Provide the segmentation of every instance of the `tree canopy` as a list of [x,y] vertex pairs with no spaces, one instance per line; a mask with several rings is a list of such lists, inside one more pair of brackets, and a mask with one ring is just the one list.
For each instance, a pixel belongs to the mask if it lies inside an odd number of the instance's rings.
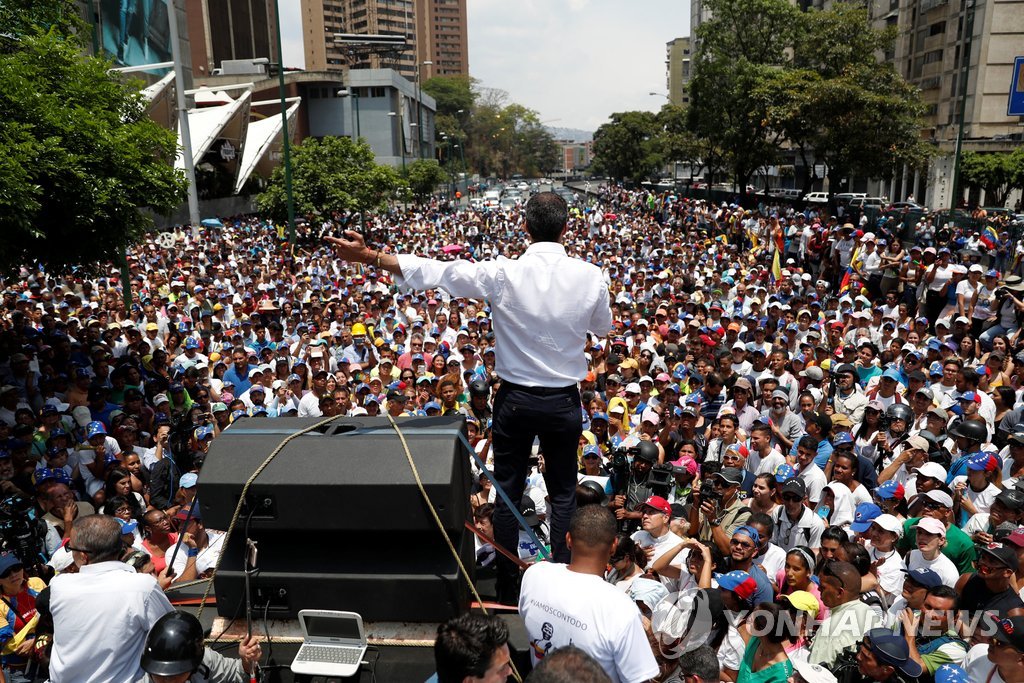
[[25,263],[38,263],[57,272],[76,266],[89,267],[116,259],[126,246],[141,237],[152,221],[139,207],[148,206],[166,212],[184,200],[186,186],[183,174],[172,168],[176,152],[176,135],[148,118],[137,84],[126,83],[110,73],[109,61],[83,55],[75,16],[67,14],[69,2],[25,2],[5,3],[0,15],[6,23],[10,11],[19,16],[3,40],[0,57],[0,147],[0,235],[0,270],[9,272]]
[[991,206],[1003,206],[1009,193],[1015,189],[1024,189],[1024,148],[1019,148],[1009,153],[978,153],[971,151],[963,152],[960,169],[962,184],[985,191],[985,204]]
[[[364,140],[353,142],[349,137],[326,137],[322,139],[308,138],[292,150],[291,159],[293,196],[296,214],[309,217],[328,216],[335,212],[354,211],[362,212],[383,209],[389,200],[406,188],[406,184],[393,168],[375,163],[373,151]],[[267,188],[257,198],[258,209],[276,220],[284,221],[287,216],[287,202],[284,167],[280,164],[273,172]]]
[[448,181],[448,175],[440,166],[437,161],[430,159],[418,159],[407,166],[404,174],[404,178],[412,194],[416,199],[421,201],[429,197],[440,184]]

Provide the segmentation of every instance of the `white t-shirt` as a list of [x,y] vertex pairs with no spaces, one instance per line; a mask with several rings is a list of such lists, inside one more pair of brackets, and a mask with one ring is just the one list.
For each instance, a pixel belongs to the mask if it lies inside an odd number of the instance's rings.
[[[86,491],[90,497],[93,496],[103,488],[105,483],[103,479],[96,478],[88,466],[96,461],[96,453],[90,446],[77,451],[80,466],[79,470],[85,485]],[[110,436],[104,436],[105,454],[118,456],[121,452],[120,447],[116,440]]]
[[[973,490],[969,483],[963,492],[963,496],[969,500],[975,506],[977,513],[989,513],[996,497],[1003,491],[993,484],[989,483],[986,488],[979,492]],[[953,486],[962,481],[967,481],[967,476],[958,476],[953,479],[952,484]]]
[[812,462],[805,469],[801,469],[797,476],[803,481],[807,489],[807,498],[811,503],[816,504],[820,501],[822,492],[828,481],[822,469]]
[[754,558],[754,564],[761,566],[767,576],[770,578],[777,576],[778,572],[783,569],[785,565],[786,551],[773,543],[769,542],[768,547],[764,554]]
[[914,549],[907,557],[906,563],[908,570],[912,571],[918,568],[927,568],[936,572],[942,580],[944,585],[955,587],[956,583],[960,577],[960,573],[952,561],[940,552],[934,560],[929,561],[925,559],[919,549]]
[[535,666],[551,650],[572,644],[593,656],[613,681],[624,683],[640,683],[658,675],[659,669],[643,627],[639,610],[626,594],[597,576],[570,571],[567,565],[547,562],[531,566],[523,576],[519,607],[530,642],[531,657]]
[[[653,556],[645,569],[649,569],[653,564],[657,560],[669,550],[680,544],[682,540],[679,536],[670,531],[659,537],[655,537],[645,530],[641,529],[632,534],[631,539],[642,548],[654,548]],[[687,574],[685,568],[681,559],[686,557],[688,553],[681,552],[671,561],[672,565],[680,568],[683,574]],[[669,591],[676,590],[678,581],[662,576],[661,581]]]

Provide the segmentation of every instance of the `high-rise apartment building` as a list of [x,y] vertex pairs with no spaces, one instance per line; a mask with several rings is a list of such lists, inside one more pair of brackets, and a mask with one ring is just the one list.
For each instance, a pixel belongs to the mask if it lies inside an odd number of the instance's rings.
[[276,37],[275,0],[185,0],[185,5],[192,64],[196,75],[200,77],[211,73],[225,61],[236,60],[267,59],[273,63],[278,62]]
[[[302,0],[303,32],[307,70],[341,69],[346,65],[352,68],[392,68],[410,80],[415,78],[417,64],[421,65],[421,78],[443,75],[468,74],[468,46],[466,0]],[[379,35],[400,35],[406,37],[408,49],[385,54],[356,54],[347,56],[341,46],[335,43],[335,34]]]
[[[468,75],[468,37],[466,0],[415,0],[415,13],[417,21],[417,54],[419,62],[422,66],[424,79],[436,76]],[[432,64],[424,65],[425,61]]]
[[686,106],[689,102],[689,96],[686,88],[691,76],[691,44],[690,37],[681,37],[668,42],[666,49],[666,64],[668,97],[671,104],[678,106]]

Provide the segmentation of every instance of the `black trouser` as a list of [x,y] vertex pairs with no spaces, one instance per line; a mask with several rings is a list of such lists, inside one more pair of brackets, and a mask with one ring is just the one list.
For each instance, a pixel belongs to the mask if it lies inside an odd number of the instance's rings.
[[930,330],[935,333],[935,324],[939,315],[947,302],[947,298],[945,294],[930,289],[926,291],[925,314],[929,321]]
[[[502,382],[494,401],[493,422],[492,426],[495,479],[514,504],[518,504],[523,495],[528,471],[528,462],[535,436],[539,439],[545,462],[544,476],[550,502],[547,510],[553,561],[567,563],[571,557],[565,541],[570,519],[575,509],[575,494],[578,468],[576,455],[582,428],[580,396],[577,385],[559,388],[528,387]],[[493,520],[495,540],[510,552],[516,555],[518,546],[518,522],[499,495]],[[517,570],[511,561],[499,555],[499,573]]]

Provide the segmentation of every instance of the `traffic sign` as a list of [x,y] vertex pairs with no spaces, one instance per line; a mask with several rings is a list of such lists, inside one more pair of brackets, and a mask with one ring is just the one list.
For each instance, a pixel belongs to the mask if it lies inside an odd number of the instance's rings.
[[1008,105],[1007,116],[1024,116],[1024,56],[1018,56],[1015,59],[1008,101]]

